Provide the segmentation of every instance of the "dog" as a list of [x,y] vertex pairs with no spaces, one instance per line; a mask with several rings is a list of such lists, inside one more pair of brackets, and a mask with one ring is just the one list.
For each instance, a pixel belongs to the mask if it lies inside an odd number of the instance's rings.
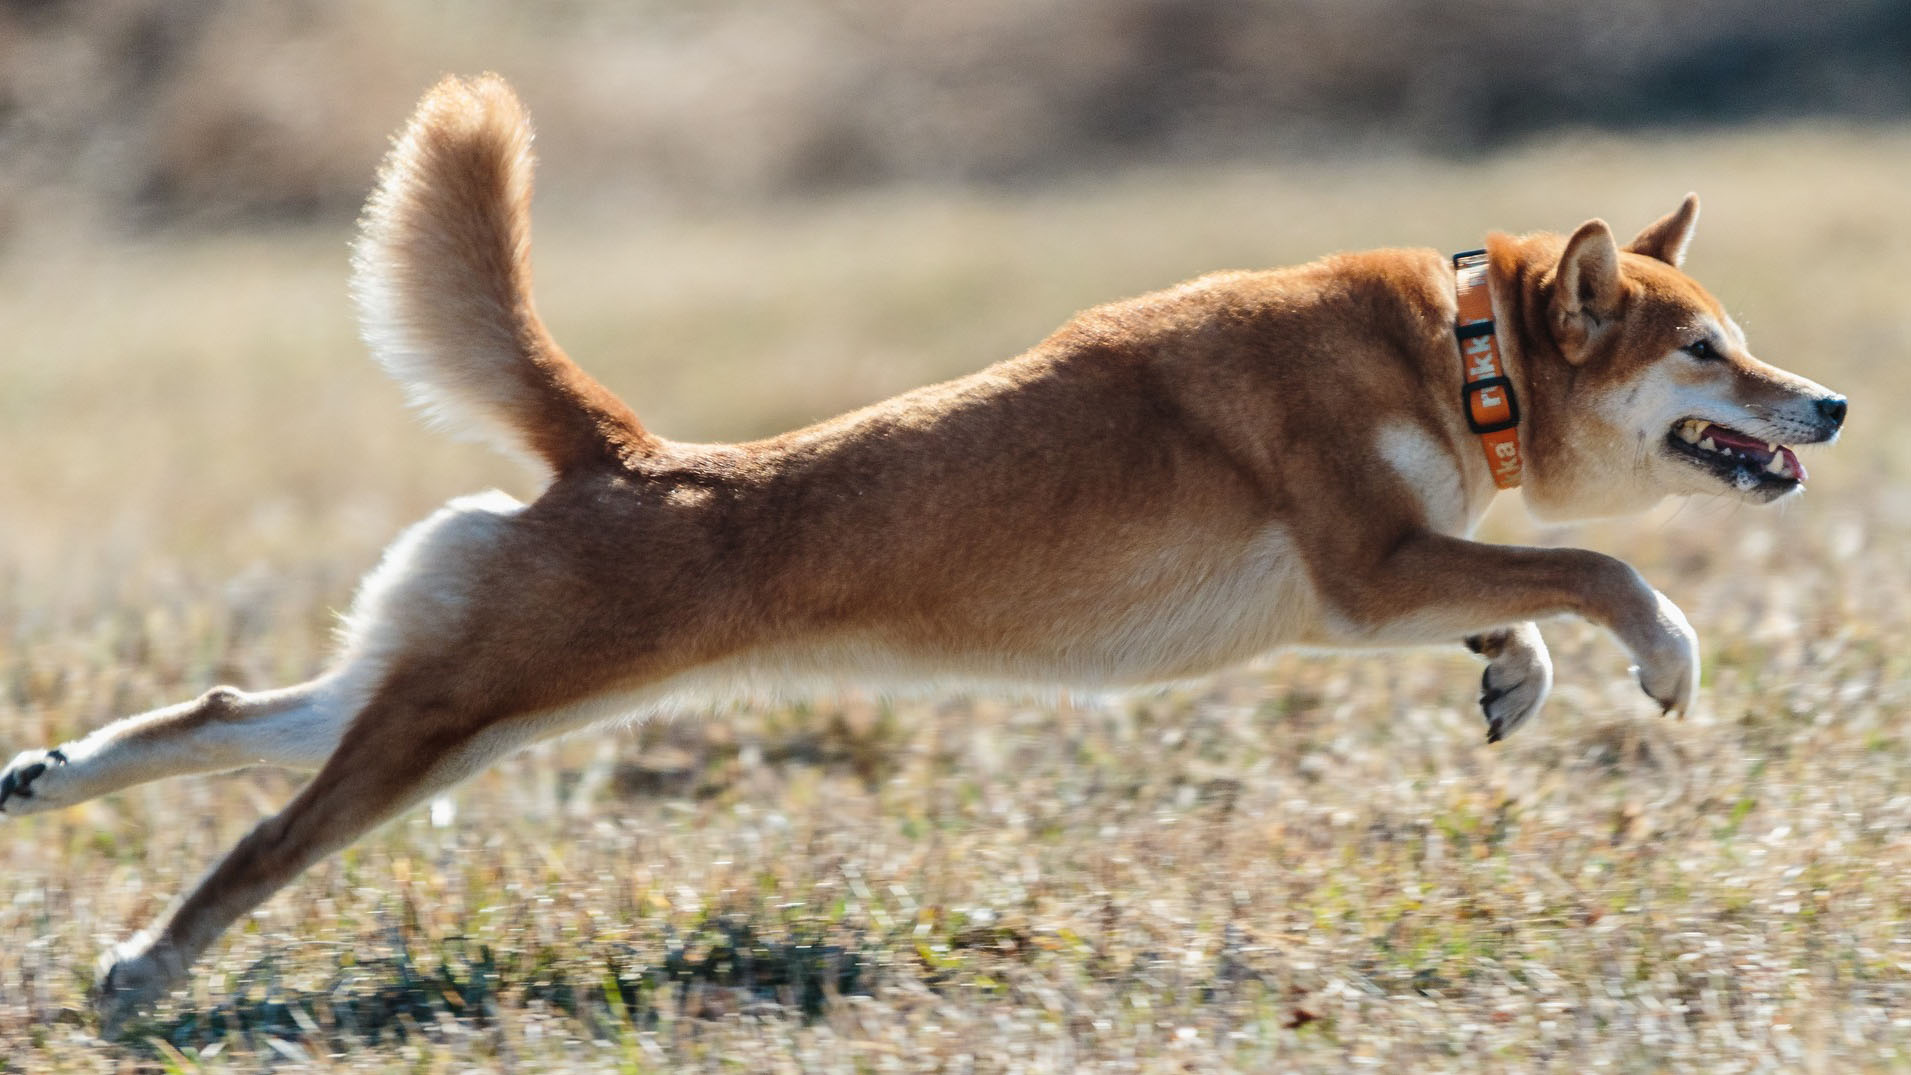
[[1500,740],[1540,710],[1554,672],[1534,620],[1571,613],[1608,629],[1632,656],[1641,689],[1666,713],[1690,709],[1699,680],[1697,639],[1682,612],[1624,562],[1589,550],[1485,545],[1469,537],[1499,490],[1516,486],[1538,518],[1565,519],[1638,511],[1670,495],[1725,494],[1761,504],[1797,494],[1807,476],[1792,447],[1834,440],[1848,404],[1821,385],[1758,361],[1722,305],[1679,269],[1700,209],[1695,195],[1621,247],[1600,219],[1570,234],[1489,235],[1484,249],[1451,259],[1429,249],[1355,252],[1275,271],[1223,272],[1079,314],[1028,353],[767,441],[704,446],[663,440],[558,349],[532,307],[529,264],[530,126],[501,78],[448,79],[429,91],[384,164],[354,251],[354,294],[371,351],[434,419],[542,466],[549,481],[528,505],[496,492],[455,500],[399,537],[359,587],[331,668],[311,682],[263,693],[217,686],[193,701],[123,719],[68,745],[18,754],[0,776],[0,813],[43,812],[156,778],[264,763],[317,771],[291,803],[241,840],[163,924],[107,953],[95,997],[108,1031],[171,989],[222,931],[321,857],[521,745],[617,716],[640,715],[738,689],[850,680],[885,685],[927,680],[1098,687],[1188,679],[1285,645],[1361,647],[1464,642],[1487,659],[1481,701],[1489,740]]

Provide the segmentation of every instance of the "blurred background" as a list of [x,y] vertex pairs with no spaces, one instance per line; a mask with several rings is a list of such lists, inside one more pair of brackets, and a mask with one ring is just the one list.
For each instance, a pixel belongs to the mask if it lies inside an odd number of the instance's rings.
[[1683,607],[1700,633],[1706,680],[1691,720],[1659,721],[1609,638],[1569,618],[1545,624],[1558,675],[1546,713],[1502,746],[1483,744],[1477,662],[1456,646],[1384,655],[1286,654],[1158,693],[1021,698],[838,696],[601,731],[535,747],[317,867],[219,942],[189,991],[119,1051],[98,1046],[84,997],[95,952],[150,920],[303,778],[264,770],[154,784],[0,826],[0,1072],[164,1070],[1261,1071],[1906,1070],[1911,1056],[1911,536],[1911,197],[1911,3],[1742,0],[1283,0],[789,0],[463,1],[0,0],[0,759],[226,683],[264,689],[315,674],[357,581],[401,529],[462,492],[538,489],[508,461],[426,430],[363,352],[345,291],[352,222],[391,134],[441,73],[498,70],[515,84],[538,122],[537,300],[558,341],[664,436],[710,441],[770,434],[1017,353],[1079,309],[1219,268],[1276,266],[1383,244],[1469,249],[1489,230],[1566,230],[1597,214],[1626,236],[1699,190],[1706,206],[1687,267],[1733,311],[1760,356],[1849,394],[1853,415],[1839,444],[1806,452],[1810,489],[1774,511],[1705,498],[1606,523],[1542,528],[1502,496],[1482,527],[1487,540],[1585,545],[1626,558]]
[[1400,150],[1449,156],[1506,146],[1562,126],[1628,132],[1806,118],[1877,123],[1911,113],[1911,6],[1896,0],[1776,4],[1761,0],[1636,0],[1566,5],[1537,0],[981,0],[956,5],[859,0],[583,0],[378,3],[371,0],[11,0],[0,7],[0,226],[0,235],[48,214],[93,213],[118,226],[216,226],[350,216],[362,199],[387,135],[423,87],[443,72],[498,68],[521,88],[550,140],[566,145],[567,166],[547,183],[677,204],[799,197],[901,183],[1022,187],[1139,166],[1299,159]]

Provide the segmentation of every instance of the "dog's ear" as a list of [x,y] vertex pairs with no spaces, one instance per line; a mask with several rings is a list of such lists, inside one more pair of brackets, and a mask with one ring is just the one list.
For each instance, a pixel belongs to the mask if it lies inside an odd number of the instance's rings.
[[1601,324],[1618,314],[1623,292],[1620,276],[1619,252],[1609,227],[1603,220],[1595,219],[1584,223],[1568,240],[1557,269],[1551,306],[1554,334],[1563,354],[1574,363],[1582,361],[1586,353],[1585,345]]
[[1696,193],[1688,193],[1678,208],[1644,229],[1627,245],[1626,250],[1653,257],[1677,268],[1682,264],[1686,250],[1694,232],[1699,213],[1700,203]]

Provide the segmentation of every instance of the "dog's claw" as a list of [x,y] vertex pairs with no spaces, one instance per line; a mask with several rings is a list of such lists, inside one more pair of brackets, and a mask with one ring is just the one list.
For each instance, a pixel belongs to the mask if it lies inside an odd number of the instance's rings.
[[31,786],[46,774],[50,764],[63,765],[67,763],[67,756],[57,748],[42,752],[28,752],[16,757],[0,776],[0,814],[7,813],[7,803],[16,800],[23,802],[34,800],[37,795]]
[[1469,649],[1490,659],[1482,674],[1478,703],[1486,723],[1488,743],[1499,743],[1538,711],[1549,690],[1552,676],[1550,659],[1536,628],[1528,623],[1463,640]]
[[185,965],[170,948],[155,945],[148,934],[142,933],[103,954],[100,961],[97,982],[89,997],[100,1017],[102,1037],[110,1040],[118,1037],[132,1019],[148,1011],[169,989],[171,984],[183,978]]
[[46,765],[40,761],[18,770],[10,770],[0,777],[0,808],[4,808],[5,803],[11,798],[29,799],[34,797],[29,785],[45,771]]
[[1490,711],[1490,706],[1508,693],[1505,688],[1494,686],[1491,681],[1491,667],[1482,671],[1481,684],[1482,688],[1479,703],[1483,709]]
[[1662,715],[1687,713],[1693,706],[1700,677],[1697,637],[1680,609],[1662,593],[1652,591],[1656,607],[1645,642],[1632,646],[1636,663],[1632,672],[1646,694],[1661,706]]
[[1482,672],[1482,690],[1479,700],[1479,704],[1487,722],[1487,743],[1499,743],[1504,737],[1506,729],[1506,721],[1503,715],[1494,715],[1493,705],[1507,694],[1507,690],[1490,685],[1490,669]]

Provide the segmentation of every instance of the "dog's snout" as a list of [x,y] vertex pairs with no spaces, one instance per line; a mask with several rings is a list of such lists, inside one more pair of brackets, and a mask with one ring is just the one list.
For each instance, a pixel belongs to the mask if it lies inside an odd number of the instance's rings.
[[1821,417],[1834,430],[1841,426],[1847,413],[1848,401],[1845,397],[1838,396],[1817,399],[1816,406]]

